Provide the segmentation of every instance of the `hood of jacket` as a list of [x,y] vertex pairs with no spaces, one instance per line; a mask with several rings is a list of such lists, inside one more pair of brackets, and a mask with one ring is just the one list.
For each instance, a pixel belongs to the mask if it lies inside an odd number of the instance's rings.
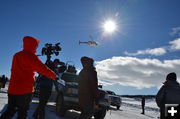
[[26,51],[33,53],[36,53],[36,50],[38,46],[39,42],[39,40],[37,40],[37,39],[30,36],[25,36],[23,39],[23,50]]
[[176,88],[180,86],[180,84],[176,81],[168,81],[168,83],[167,81],[165,85],[168,87]]

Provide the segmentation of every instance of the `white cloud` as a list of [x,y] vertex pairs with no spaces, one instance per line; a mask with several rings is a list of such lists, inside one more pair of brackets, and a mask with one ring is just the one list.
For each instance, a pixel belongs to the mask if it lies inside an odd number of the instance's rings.
[[174,27],[176,28],[172,28],[172,32],[170,32],[170,35],[173,36],[177,34],[180,36],[180,27]]
[[124,52],[125,55],[132,56],[143,55],[147,54],[151,55],[160,56],[166,54],[166,49],[162,47],[160,48],[149,49],[143,50],[139,50],[135,53],[132,53]]
[[117,83],[112,81],[100,79],[99,78],[98,83],[99,85],[103,84],[103,86],[112,85]]
[[180,50],[180,38],[175,39],[177,40],[171,41],[168,43],[172,45],[169,47],[173,50]]
[[172,52],[180,50],[180,38],[178,38],[174,40],[169,42],[169,45],[167,46],[162,47],[158,48],[149,49],[143,50],[138,50],[138,51],[134,53],[130,53],[126,51],[124,53],[125,55],[130,56],[145,55],[149,55],[160,56],[165,54],[169,51]]
[[[98,76],[99,80],[103,80],[100,82],[104,82],[107,84],[105,85],[110,84],[111,81],[113,85],[116,82],[117,83],[124,86],[129,86],[136,87],[141,89],[142,88],[158,87],[162,85],[162,81],[163,83],[165,80],[166,75],[170,72],[175,72],[178,74],[180,74],[180,69],[179,71],[180,64],[180,60],[167,60],[161,61],[157,59],[140,59],[133,57],[122,57],[118,56],[120,57],[113,57],[110,59],[108,59],[96,62],[96,67],[98,74]],[[107,80],[106,82],[104,81]]]
[[[139,50],[133,53],[130,53],[126,51],[124,53],[125,55],[130,56],[145,55],[149,55],[160,56],[165,54],[169,51],[171,52],[175,51],[180,50],[180,38],[178,38],[172,41],[170,41],[168,46],[164,46],[157,48],[150,49],[150,48],[143,50]],[[180,35],[180,27],[174,27],[176,28],[172,28],[172,32],[170,32],[170,35],[175,36],[177,33],[179,37]]]

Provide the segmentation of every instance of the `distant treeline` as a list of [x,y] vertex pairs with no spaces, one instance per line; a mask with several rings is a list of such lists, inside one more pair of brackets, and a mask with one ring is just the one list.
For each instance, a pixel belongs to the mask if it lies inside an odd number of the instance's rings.
[[119,95],[122,97],[135,98],[142,98],[142,96],[145,96],[145,98],[155,98],[155,95]]

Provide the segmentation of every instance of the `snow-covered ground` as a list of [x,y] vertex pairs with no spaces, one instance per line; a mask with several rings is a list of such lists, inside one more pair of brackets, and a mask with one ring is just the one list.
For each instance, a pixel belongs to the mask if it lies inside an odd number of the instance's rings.
[[112,116],[108,115],[111,113],[108,112],[106,116],[106,119],[114,118],[121,119],[157,119],[158,116],[159,118],[159,110],[157,106],[156,107],[155,99],[146,99],[145,111],[145,115],[142,115],[141,112],[142,112],[141,105],[141,100],[137,98],[122,98],[122,105],[120,109],[121,110],[116,111],[112,111]]
[[[137,98],[124,98],[123,96],[122,101],[122,105],[120,109],[121,110],[116,110],[116,108],[115,107],[111,107],[111,110],[108,111],[106,115],[105,119],[157,119],[158,116],[159,118],[159,111],[158,107],[157,107],[154,99],[146,99],[145,111],[145,115],[142,115],[141,112],[141,100]],[[79,112],[78,112],[71,110],[67,112],[65,117],[63,118],[61,118],[55,114],[55,103],[51,102],[49,102],[47,107],[46,110],[46,119],[78,119],[79,115]],[[7,105],[7,96],[6,89],[1,89],[0,92],[0,114],[2,113]],[[32,119],[32,115],[38,103],[37,99],[34,98],[30,107],[29,113],[28,115],[29,119]],[[14,119],[17,117],[15,116],[13,119]]]

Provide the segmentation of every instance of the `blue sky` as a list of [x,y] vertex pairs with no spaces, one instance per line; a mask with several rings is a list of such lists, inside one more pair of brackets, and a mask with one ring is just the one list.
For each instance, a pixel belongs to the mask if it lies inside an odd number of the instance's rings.
[[[40,40],[40,44],[37,53],[40,54],[42,46],[46,43],[61,43],[62,50],[58,58],[63,61],[73,61],[78,70],[82,68],[79,59],[83,56],[88,56],[94,58],[100,82],[104,84],[104,88],[113,90],[119,94],[156,94],[157,90],[165,79],[167,72],[175,71],[179,76],[179,72],[178,68],[180,63],[179,47],[180,29],[180,17],[179,13],[180,9],[180,0],[96,0],[37,0],[18,0],[14,1],[6,0],[0,0],[0,37],[1,41],[0,54],[0,73],[9,76],[10,74],[11,63],[13,54],[21,50],[22,48],[22,38],[27,35],[33,36]],[[114,19],[117,23],[118,31],[105,37],[102,37],[103,33],[102,24],[106,19]],[[79,45],[78,41],[88,41],[90,35],[100,44],[96,47],[92,47],[85,45]],[[39,57],[44,63],[45,57]]]

